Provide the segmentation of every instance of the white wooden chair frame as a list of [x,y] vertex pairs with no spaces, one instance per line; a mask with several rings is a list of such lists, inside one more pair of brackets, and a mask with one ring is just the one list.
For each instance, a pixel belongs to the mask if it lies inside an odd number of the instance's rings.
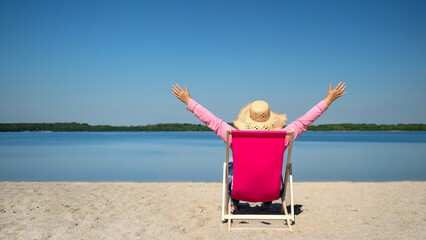
[[[287,151],[287,159],[284,182],[283,189],[283,193],[280,198],[281,200],[281,215],[263,215],[253,214],[251,215],[247,214],[235,215],[231,213],[231,197],[228,190],[228,181],[229,175],[228,171],[229,167],[229,151],[230,147],[229,140],[229,136],[232,135],[231,131],[227,131],[226,146],[226,161],[223,166],[223,181],[222,204],[222,222],[228,221],[228,231],[232,231],[232,221],[233,219],[238,220],[285,220],[288,226],[288,230],[292,231],[291,223],[295,220],[294,211],[293,188],[292,166],[290,162],[291,157],[292,147],[294,136],[294,130],[290,130],[292,131],[287,132],[287,136],[290,136],[290,140]],[[288,213],[286,206],[285,201],[287,182],[288,177],[290,184],[290,194],[291,214]],[[286,230],[286,228],[260,228],[261,229],[265,229]],[[258,228],[233,228],[234,229],[260,229]]]

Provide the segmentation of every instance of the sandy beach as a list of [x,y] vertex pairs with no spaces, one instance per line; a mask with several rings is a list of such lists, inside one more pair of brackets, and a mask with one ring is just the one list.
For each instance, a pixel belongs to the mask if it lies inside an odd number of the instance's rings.
[[[342,182],[308,183],[295,183],[296,222],[293,226],[293,232],[271,230],[227,231],[227,225],[221,222],[221,183],[154,183],[96,182],[92,183],[82,182],[0,182],[0,239],[276,239],[280,238],[293,239],[426,239],[426,182],[386,182],[364,183]],[[240,225],[262,224],[268,227],[267,223],[235,223],[236,228]],[[284,222],[273,223],[284,227]],[[243,208],[250,207],[244,203]]]

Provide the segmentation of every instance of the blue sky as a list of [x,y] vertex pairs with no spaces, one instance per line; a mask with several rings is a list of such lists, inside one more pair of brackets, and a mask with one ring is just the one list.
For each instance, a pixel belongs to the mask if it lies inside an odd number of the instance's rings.
[[426,1],[0,1],[0,122],[82,122],[91,124],[136,125],[177,122],[200,123],[171,93],[171,86],[175,83],[189,86],[192,97],[216,115],[228,122],[234,120],[243,105],[258,99],[267,100],[273,112],[286,113],[289,121],[295,120],[325,97],[329,83],[347,82],[348,94],[331,105],[330,109],[314,124],[335,123],[426,123]]

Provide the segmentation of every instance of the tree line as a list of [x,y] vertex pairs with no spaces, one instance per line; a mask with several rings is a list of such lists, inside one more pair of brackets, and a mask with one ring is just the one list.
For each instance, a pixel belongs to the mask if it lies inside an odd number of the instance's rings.
[[334,124],[314,125],[308,127],[308,131],[426,131],[426,124],[369,124],[355,124],[345,123],[343,124]]
[[[90,125],[86,123],[80,123],[72,122],[70,123],[0,123],[0,132],[13,132],[36,131],[67,132],[128,132],[151,131],[165,132],[166,131],[212,131],[206,126],[201,124],[175,123],[167,123],[139,126],[121,126],[99,125]],[[308,127],[308,131],[426,131],[426,124],[359,124],[343,123],[345,124],[333,124],[313,125]],[[232,126],[232,123],[228,123]]]

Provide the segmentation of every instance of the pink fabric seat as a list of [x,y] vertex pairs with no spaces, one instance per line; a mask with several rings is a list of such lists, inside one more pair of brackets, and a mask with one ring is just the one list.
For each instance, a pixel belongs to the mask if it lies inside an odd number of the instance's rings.
[[232,130],[233,170],[233,176],[232,199],[253,202],[265,202],[277,200],[280,196],[281,181],[285,143],[286,131],[244,131]]

